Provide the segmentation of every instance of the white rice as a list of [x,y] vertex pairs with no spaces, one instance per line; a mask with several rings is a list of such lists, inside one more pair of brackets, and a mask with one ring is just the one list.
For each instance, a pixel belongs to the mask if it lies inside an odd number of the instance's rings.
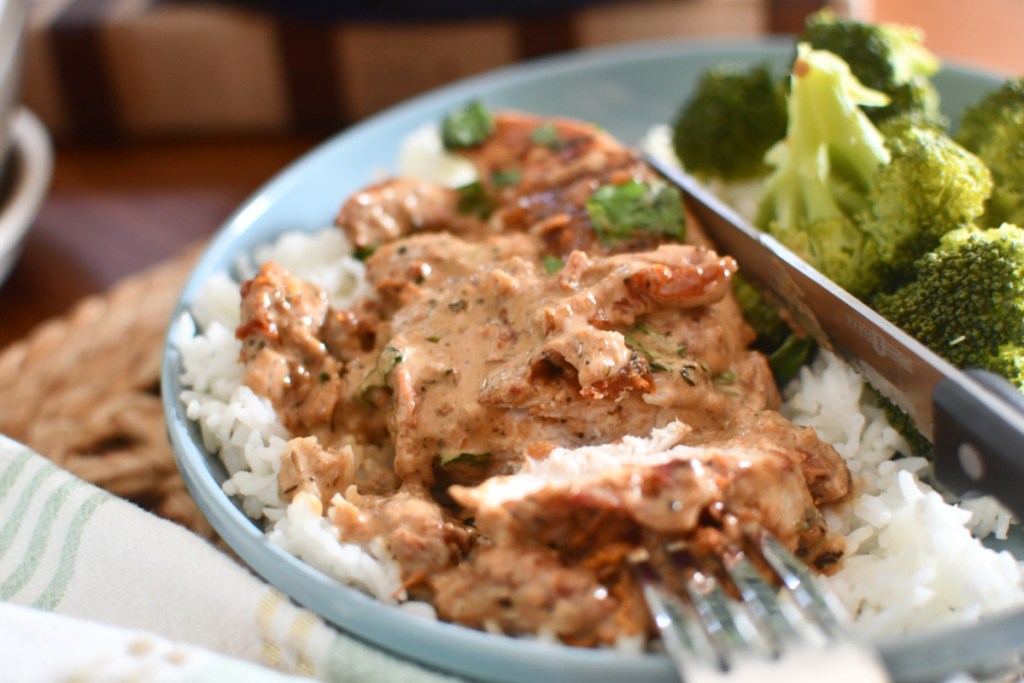
[[1003,508],[989,498],[969,509],[946,501],[923,479],[930,471],[927,461],[919,457],[895,457],[899,452],[909,452],[901,436],[890,427],[857,373],[824,351],[786,388],[783,413],[797,424],[812,426],[845,457],[859,493],[851,503],[825,512],[830,529],[845,536],[848,550],[841,570],[825,581],[854,617],[855,628],[867,636],[895,635],[951,623],[965,623],[1024,603],[1024,565],[1008,552],[998,552],[985,547],[978,538],[990,533],[1006,538],[1010,517]]
[[[971,621],[1024,603],[1024,566],[1009,553],[990,550],[978,539],[990,534],[1005,538],[1011,521],[1008,512],[989,499],[960,504],[946,502],[924,479],[929,467],[923,458],[896,456],[907,451],[905,441],[889,426],[856,373],[828,353],[823,353],[786,388],[784,414],[798,424],[812,426],[846,458],[859,492],[850,504],[825,512],[830,528],[846,537],[848,553],[839,572],[825,581],[850,611],[856,629],[874,638],[920,630],[942,624]],[[390,603],[403,602],[398,567],[382,545],[365,549],[344,542],[324,517],[321,503],[309,496],[299,496],[287,507],[277,494],[277,475],[287,436],[269,402],[241,385],[240,344],[232,332],[238,324],[239,282],[224,276],[210,280],[191,316],[182,321],[177,343],[183,358],[183,398],[189,418],[199,422],[205,449],[219,453],[229,474],[223,490],[239,499],[247,515],[268,522],[268,539],[329,575]],[[352,249],[339,229],[330,228],[312,234],[286,235],[238,265],[240,279],[255,273],[256,264],[271,259],[324,287],[334,305],[342,307],[370,292],[363,278],[363,264],[349,255]],[[465,166],[442,152],[433,127],[416,132],[403,147],[399,172],[458,185],[467,181]],[[627,445],[580,449],[579,458],[608,457]],[[644,144],[665,154],[665,129],[653,131]],[[658,446],[639,437],[628,440],[628,449]],[[429,613],[429,606],[415,605],[416,610]]]

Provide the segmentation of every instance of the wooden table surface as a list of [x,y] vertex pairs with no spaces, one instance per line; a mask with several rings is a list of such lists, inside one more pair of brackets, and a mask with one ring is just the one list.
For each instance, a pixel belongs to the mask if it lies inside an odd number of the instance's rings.
[[82,297],[106,290],[120,280],[144,268],[170,258],[211,235],[242,201],[280,170],[320,141],[312,138],[286,137],[282,138],[122,144],[98,147],[57,147],[55,168],[47,200],[26,238],[22,255],[0,291],[0,351],[50,317],[63,315]]

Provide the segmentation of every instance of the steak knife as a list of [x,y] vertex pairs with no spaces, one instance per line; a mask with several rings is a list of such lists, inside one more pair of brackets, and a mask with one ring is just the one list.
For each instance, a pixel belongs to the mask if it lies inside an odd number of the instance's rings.
[[815,341],[854,367],[868,383],[906,412],[917,428],[934,446],[934,474],[939,483],[958,495],[990,494],[999,500],[1020,519],[1024,520],[1024,395],[1000,376],[984,370],[959,370],[827,278],[773,237],[756,229],[686,172],[655,158],[647,157],[647,162],[682,192],[684,203],[721,253],[734,257],[748,280],[772,294]]

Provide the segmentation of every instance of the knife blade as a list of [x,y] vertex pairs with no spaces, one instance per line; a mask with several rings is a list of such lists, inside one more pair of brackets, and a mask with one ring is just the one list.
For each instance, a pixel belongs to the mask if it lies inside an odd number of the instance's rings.
[[807,334],[853,367],[873,387],[907,413],[918,429],[933,445],[935,479],[958,495],[988,494],[996,497],[1020,519],[1024,519],[1024,395],[1002,378],[988,371],[958,369],[827,278],[773,237],[758,230],[696,180],[675,166],[649,155],[646,162],[682,192],[685,205],[721,253],[733,256],[746,278],[779,301]]

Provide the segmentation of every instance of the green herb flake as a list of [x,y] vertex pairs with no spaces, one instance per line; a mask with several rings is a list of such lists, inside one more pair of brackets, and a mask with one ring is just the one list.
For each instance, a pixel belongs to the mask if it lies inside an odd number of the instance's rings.
[[490,452],[478,453],[469,452],[449,453],[442,453],[439,456],[439,464],[444,467],[454,464],[464,463],[479,466],[485,465],[489,460],[491,456]]
[[631,180],[625,183],[603,185],[596,190],[586,204],[586,209],[598,239],[605,247],[634,238],[639,232],[666,236],[680,242],[686,237],[686,219],[680,194],[675,188],[662,184],[653,184]]
[[330,379],[330,374],[325,371],[321,371],[318,376],[319,383],[327,383]]
[[401,350],[393,346],[388,345],[383,348],[378,355],[374,366],[365,376],[358,389],[358,395],[363,398],[367,398],[375,389],[385,389],[387,385],[387,378],[397,365],[405,359]]
[[440,342],[441,338],[440,336],[433,335],[425,338],[426,340],[427,341],[431,343],[436,343],[435,344]]
[[698,386],[696,382],[692,375],[692,371],[696,369],[696,366],[686,365],[681,368],[680,373],[681,378],[689,385],[692,387]]
[[[635,335],[630,332],[624,332],[623,336],[628,346],[639,352],[645,357],[652,372],[667,372],[669,368],[658,360],[650,348],[638,339]],[[641,326],[633,327],[633,331],[644,332]]]
[[494,129],[494,122],[493,117],[487,107],[478,100],[474,100],[462,108],[449,112],[443,119],[441,129],[442,142],[445,149],[450,150],[472,147],[481,143],[491,135]]
[[458,197],[457,210],[461,215],[476,216],[483,220],[487,219],[498,205],[495,199],[479,181],[475,181],[457,188]]
[[536,144],[547,148],[556,151],[564,147],[566,143],[559,138],[558,130],[554,124],[545,122],[532,131],[530,138]]
[[734,384],[736,380],[736,376],[734,372],[730,370],[727,370],[714,376],[713,381],[716,385],[725,386]]
[[564,262],[560,257],[552,255],[547,255],[542,260],[542,265],[545,271],[550,275],[556,274],[558,272],[564,267]]
[[492,173],[491,178],[491,182],[495,187],[500,188],[515,186],[521,181],[521,172],[517,169],[509,169],[507,170],[497,170]]
[[354,250],[353,255],[354,258],[360,261],[366,261],[376,250],[378,246],[374,245],[372,246],[359,247]]

